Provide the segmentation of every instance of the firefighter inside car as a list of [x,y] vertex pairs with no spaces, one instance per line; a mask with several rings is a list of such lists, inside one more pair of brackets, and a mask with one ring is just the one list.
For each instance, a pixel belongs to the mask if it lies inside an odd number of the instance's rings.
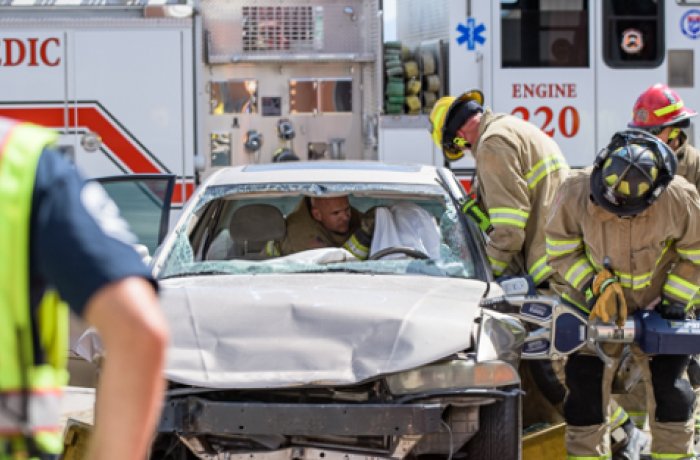
[[273,248],[270,255],[286,255],[306,250],[327,247],[341,247],[349,251],[357,258],[362,260],[368,258],[372,235],[374,231],[374,209],[363,214],[351,206],[347,195],[335,197],[303,197],[294,211],[289,214],[286,219],[286,235],[278,248]]

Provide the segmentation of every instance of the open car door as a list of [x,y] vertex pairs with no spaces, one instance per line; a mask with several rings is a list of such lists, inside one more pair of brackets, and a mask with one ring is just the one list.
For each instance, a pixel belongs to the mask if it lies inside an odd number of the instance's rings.
[[[119,208],[120,214],[128,224],[131,230],[138,237],[138,243],[148,248],[149,255],[153,255],[156,249],[165,237],[169,227],[169,221],[171,202],[175,180],[175,175],[156,174],[132,174],[89,179],[99,182]],[[70,350],[68,368],[70,375],[70,385],[80,387],[94,387],[96,383],[97,372],[95,366],[77,355],[75,349],[78,339],[86,329],[87,325],[74,315],[71,315],[70,330]]]
[[117,204],[122,218],[126,220],[131,230],[137,237],[139,243],[147,247],[151,256],[168,232],[172,193],[174,188],[175,175],[163,174],[132,174],[97,178],[91,179],[100,183],[113,201]]

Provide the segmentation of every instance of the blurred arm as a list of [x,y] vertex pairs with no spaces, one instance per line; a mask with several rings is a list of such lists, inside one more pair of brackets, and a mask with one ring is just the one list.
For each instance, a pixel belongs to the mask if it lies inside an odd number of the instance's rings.
[[97,291],[89,300],[86,307],[85,317],[99,332],[106,351],[106,356],[98,384],[95,422],[95,430],[91,439],[90,459],[140,460],[145,459],[160,413],[165,385],[162,374],[168,337],[165,321],[160,311],[157,296],[151,284],[143,278],[130,277],[109,284]]

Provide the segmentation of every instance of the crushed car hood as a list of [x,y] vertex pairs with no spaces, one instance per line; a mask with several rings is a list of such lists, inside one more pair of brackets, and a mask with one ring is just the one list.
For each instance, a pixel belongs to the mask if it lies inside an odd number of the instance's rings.
[[166,279],[161,281],[161,303],[172,329],[165,377],[175,382],[211,388],[274,388],[303,385],[352,384],[378,375],[417,367],[470,347],[473,320],[479,311],[478,303],[485,290],[485,283],[475,280],[403,275],[309,274],[231,276],[221,275]]

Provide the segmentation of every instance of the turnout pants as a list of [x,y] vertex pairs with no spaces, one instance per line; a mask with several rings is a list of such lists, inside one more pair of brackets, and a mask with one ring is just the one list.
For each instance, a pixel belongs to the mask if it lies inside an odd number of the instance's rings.
[[[567,423],[566,436],[567,458],[573,460],[583,458],[589,460],[610,458],[610,425],[612,410],[610,403],[612,381],[623,346],[615,344],[604,345],[604,351],[613,358],[613,366],[607,366],[591,350],[585,350],[569,357],[565,367],[567,394],[564,404],[564,415]],[[651,452],[656,458],[673,459],[694,459],[693,440],[695,394],[692,390],[686,372],[689,356],[681,355],[646,355],[634,344],[632,350],[636,364],[642,368],[642,379],[646,385],[646,406],[648,410],[652,441]]]

